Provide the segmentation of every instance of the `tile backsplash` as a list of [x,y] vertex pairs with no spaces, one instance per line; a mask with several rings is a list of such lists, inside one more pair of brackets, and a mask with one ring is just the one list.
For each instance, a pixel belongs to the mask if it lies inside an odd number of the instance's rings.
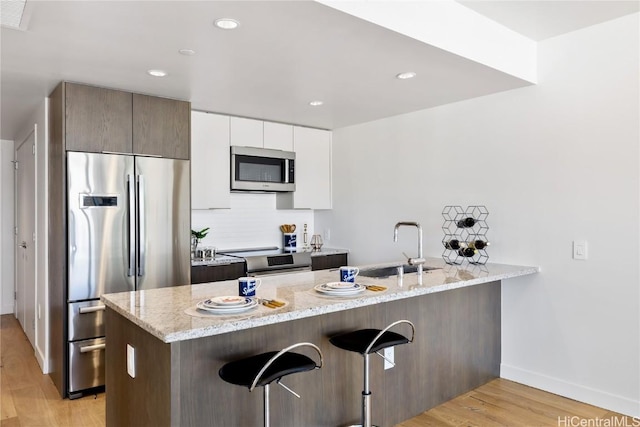
[[279,226],[283,224],[295,224],[298,237],[298,247],[302,247],[303,241],[304,224],[307,224],[308,237],[311,238],[314,228],[314,214],[312,210],[276,210],[276,195],[272,193],[231,193],[231,209],[197,210],[192,210],[192,229],[197,230],[210,227],[209,233],[203,240],[201,244],[207,246],[214,246],[220,249],[231,249],[265,247],[276,246],[283,247],[283,238]]

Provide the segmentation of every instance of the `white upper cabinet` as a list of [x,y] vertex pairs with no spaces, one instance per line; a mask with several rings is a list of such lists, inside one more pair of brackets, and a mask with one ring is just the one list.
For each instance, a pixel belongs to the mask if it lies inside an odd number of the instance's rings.
[[294,140],[294,150],[296,154],[295,173],[296,191],[292,193],[279,193],[277,197],[277,208],[282,209],[331,209],[332,205],[331,192],[331,155],[332,133],[329,131],[293,126]]
[[230,117],[230,145],[235,146],[242,146],[264,148],[290,151],[294,151],[293,134],[293,126],[291,125],[269,122],[264,122],[259,120],[236,117]]
[[230,117],[230,145],[235,146],[242,146],[263,148],[263,121],[237,117]]
[[293,130],[293,126],[284,124],[269,122],[264,122],[264,148],[274,149],[286,151],[294,151]]
[[230,208],[230,152],[229,145],[230,137],[230,117],[197,111],[191,111],[191,209]]

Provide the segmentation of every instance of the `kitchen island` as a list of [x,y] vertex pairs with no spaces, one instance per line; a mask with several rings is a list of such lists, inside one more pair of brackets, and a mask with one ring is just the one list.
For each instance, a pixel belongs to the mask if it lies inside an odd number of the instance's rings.
[[[408,319],[416,325],[415,343],[395,348],[395,368],[383,371],[383,359],[374,356],[371,365],[372,412],[375,424],[388,427],[413,416],[499,376],[500,352],[500,289],[502,280],[535,273],[539,268],[493,264],[462,267],[446,265],[440,259],[427,259],[427,266],[437,268],[424,273],[422,285],[418,285],[417,273],[405,273],[401,284],[395,275],[385,279],[358,276],[358,283],[387,287],[383,292],[367,291],[351,297],[330,297],[314,292],[314,286],[338,280],[338,271],[331,270],[269,276],[264,278],[257,296],[287,302],[284,307],[274,309],[262,306],[250,312],[224,316],[198,313],[194,308],[197,303],[210,297],[237,294],[237,282],[233,281],[104,295],[107,312],[106,386],[107,390],[107,425],[252,426],[262,423],[262,393],[249,393],[247,389],[225,383],[218,376],[218,370],[226,362],[266,351],[278,350],[294,343],[305,341],[317,344],[323,351],[325,363],[322,369],[306,374],[287,377],[285,383],[303,396],[300,401],[278,387],[273,388],[271,398],[271,419],[275,426],[334,426],[358,422],[360,415],[362,380],[362,358],[357,354],[337,349],[327,341],[332,335],[361,328],[382,328],[398,319]],[[135,379],[127,374],[127,343],[135,349]]]

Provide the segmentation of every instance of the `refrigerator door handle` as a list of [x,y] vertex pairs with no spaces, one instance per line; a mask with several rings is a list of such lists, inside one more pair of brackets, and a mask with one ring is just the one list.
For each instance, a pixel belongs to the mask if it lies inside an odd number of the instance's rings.
[[133,180],[132,175],[127,175],[127,193],[128,207],[127,211],[128,221],[128,269],[127,276],[131,277],[135,275],[135,231],[136,227],[135,218],[135,192],[133,188]]
[[94,345],[84,346],[80,347],[80,351],[81,353],[85,353],[98,350],[102,350],[106,348],[106,344],[98,344]]
[[105,311],[107,306],[103,305],[96,305],[98,306],[93,306],[83,307],[79,308],[79,314],[85,314],[92,313],[100,311]]
[[138,175],[137,178],[138,189],[137,193],[138,199],[138,208],[137,223],[138,237],[137,241],[138,251],[138,276],[145,276],[146,254],[145,249],[146,245],[145,208],[145,194],[144,175]]

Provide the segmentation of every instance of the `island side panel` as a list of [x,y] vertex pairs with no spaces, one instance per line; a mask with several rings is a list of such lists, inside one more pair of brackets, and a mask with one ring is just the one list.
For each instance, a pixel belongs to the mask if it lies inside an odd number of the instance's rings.
[[[250,393],[248,389],[226,383],[219,378],[218,371],[224,363],[266,351],[278,350],[294,343],[308,341],[320,345],[326,362],[321,370],[284,377],[283,383],[301,394],[303,399],[297,399],[274,383],[271,389],[271,423],[280,426],[328,426],[343,425],[359,421],[361,400],[363,361],[360,355],[335,348],[327,339],[338,333],[363,328],[381,328],[398,319],[408,319],[416,324],[416,338],[413,344],[395,347],[396,368],[384,371],[382,358],[371,356],[371,387],[373,395],[372,414],[376,425],[389,426],[405,420],[499,376],[500,350],[500,281],[485,284],[406,299],[204,338],[180,342],[180,414],[180,426],[200,426],[214,419],[220,426],[260,425],[262,421],[262,388]],[[397,329],[407,334],[408,329]]]
[[[416,322],[416,338],[413,344],[397,347],[395,356],[397,367],[384,372],[384,395],[394,397],[377,401],[384,407],[384,425],[392,425],[418,415],[423,412],[477,387],[499,376],[501,355],[501,286],[499,281],[427,295],[422,297],[398,301],[394,308],[394,315]],[[405,346],[407,351],[398,353]]]
[[[114,427],[125,426],[141,427],[146,426],[160,427],[180,424],[172,421],[171,393],[177,389],[176,383],[172,385],[171,365],[172,355],[172,346],[161,341],[137,326],[111,309],[107,308],[105,324],[106,330],[106,425]],[[127,362],[126,349],[128,343],[135,348],[135,378],[131,378],[127,372]],[[174,411],[173,416],[177,416],[179,412]]]

